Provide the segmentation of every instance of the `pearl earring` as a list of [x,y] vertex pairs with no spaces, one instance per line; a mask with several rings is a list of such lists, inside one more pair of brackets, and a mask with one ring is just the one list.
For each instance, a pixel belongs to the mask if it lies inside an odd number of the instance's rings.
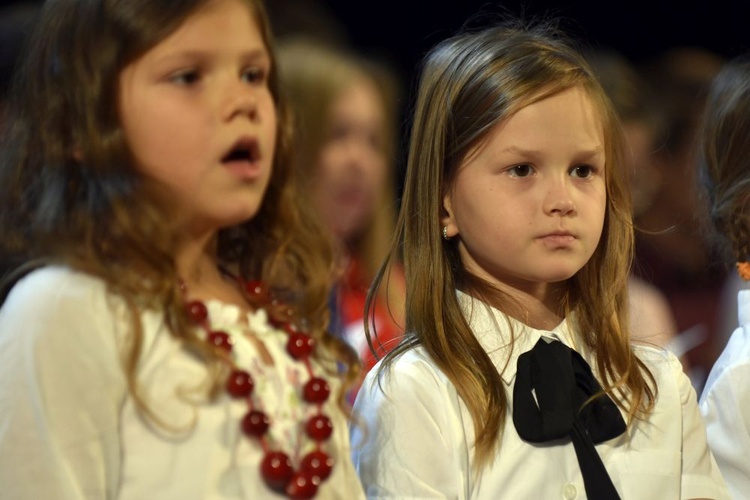
[[442,230],[442,235],[444,240],[449,241],[450,239],[450,238],[447,233],[448,228],[446,227],[448,226],[444,226]]

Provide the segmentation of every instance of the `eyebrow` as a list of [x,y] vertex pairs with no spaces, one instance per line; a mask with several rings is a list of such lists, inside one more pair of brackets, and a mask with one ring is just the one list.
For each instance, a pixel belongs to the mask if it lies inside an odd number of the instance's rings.
[[[500,153],[507,153],[516,154],[522,156],[537,156],[541,154],[541,151],[532,149],[526,149],[513,145],[511,145],[501,150]],[[595,147],[590,149],[584,149],[576,153],[576,156],[582,158],[587,159],[604,154],[604,150],[603,147]]]
[[[167,54],[154,60],[155,63],[160,64],[169,63],[176,60],[178,61],[183,59],[192,60],[202,60],[208,58],[217,51],[201,49],[188,49]],[[266,60],[270,61],[270,53],[264,48],[258,48],[246,51],[240,53],[240,59],[250,61]]]

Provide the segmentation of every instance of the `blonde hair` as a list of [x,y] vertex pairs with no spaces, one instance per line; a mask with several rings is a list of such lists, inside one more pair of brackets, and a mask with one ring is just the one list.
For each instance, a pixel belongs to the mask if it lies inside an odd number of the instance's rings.
[[[163,188],[148,181],[133,166],[117,112],[118,79],[122,69],[171,34],[188,18],[212,0],[130,0],[126,2],[65,0],[46,1],[15,86],[11,109],[13,122],[7,132],[0,157],[0,231],[3,235],[2,257],[17,264],[17,270],[4,281],[5,293],[29,269],[56,261],[99,277],[128,305],[133,327],[124,363],[129,389],[141,410],[155,418],[141,398],[136,375],[143,337],[139,311],[143,303],[162,312],[170,332],[204,360],[212,373],[211,394],[217,394],[222,364],[214,350],[198,338],[186,315],[173,256],[176,234],[169,230],[169,210],[161,200]],[[341,376],[351,384],[358,375],[359,364],[353,352],[326,331],[328,323],[327,300],[331,282],[332,251],[300,200],[290,161],[291,131],[286,105],[279,91],[270,29],[261,0],[244,0],[255,19],[272,60],[269,83],[278,114],[277,143],[269,185],[255,218],[219,231],[217,245],[218,262],[246,279],[262,279],[274,288],[281,288],[312,334],[343,364]]]
[[[507,311],[515,305],[506,295],[463,269],[456,244],[442,241],[443,196],[450,190],[457,170],[468,153],[485,140],[490,129],[523,107],[572,88],[584,88],[600,112],[605,134],[607,203],[602,238],[590,261],[567,284],[567,290],[558,306],[596,355],[596,368],[604,379],[604,387],[632,417],[651,408],[657,391],[646,382],[653,377],[631,351],[628,334],[627,283],[633,249],[630,198],[621,164],[623,142],[620,124],[606,96],[580,54],[550,25],[523,26],[510,24],[456,36],[437,45],[425,58],[413,120],[402,207],[397,224],[397,241],[390,253],[396,255],[401,244],[407,284],[406,315],[407,341],[387,356],[381,370],[386,370],[401,353],[420,345],[448,377],[469,409],[476,431],[475,455],[477,468],[489,462],[499,443],[507,409],[507,399],[500,374],[471,331],[456,297],[457,287]],[[384,276],[381,271],[374,286],[379,286]]]

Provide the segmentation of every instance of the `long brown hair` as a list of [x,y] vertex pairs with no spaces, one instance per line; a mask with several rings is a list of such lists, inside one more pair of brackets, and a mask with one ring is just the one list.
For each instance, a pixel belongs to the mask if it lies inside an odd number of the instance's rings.
[[[110,291],[122,297],[129,306],[134,329],[124,363],[130,390],[142,409],[148,411],[140,397],[135,375],[143,334],[137,303],[163,312],[166,325],[190,349],[200,355],[216,375],[220,363],[213,351],[198,339],[185,314],[172,252],[177,235],[171,233],[159,187],[149,183],[133,166],[116,107],[120,71],[181,26],[187,18],[213,0],[48,0],[44,5],[13,91],[10,127],[5,131],[0,162],[0,231],[3,235],[2,258],[19,267],[5,279],[5,293],[24,272],[47,263],[62,263],[104,279]],[[330,286],[332,252],[300,202],[290,163],[291,128],[286,105],[280,94],[269,26],[261,0],[244,0],[254,17],[273,61],[268,81],[278,114],[277,145],[269,185],[257,215],[252,219],[218,232],[218,262],[247,278],[261,279],[287,292],[312,335],[321,341],[345,367],[342,378],[355,379],[358,365],[355,354],[327,332],[327,299]],[[213,393],[218,386],[218,375],[213,382]]]
[[[499,443],[507,409],[507,399],[500,374],[469,328],[456,296],[457,288],[507,311],[515,305],[511,299],[487,283],[468,273],[462,266],[456,245],[444,242],[441,233],[444,194],[450,190],[458,168],[469,152],[484,141],[492,128],[523,107],[574,87],[583,87],[599,110],[605,133],[607,204],[602,238],[590,261],[566,283],[568,287],[559,306],[585,344],[596,353],[596,369],[604,378],[604,387],[633,418],[641,410],[651,409],[656,391],[647,382],[651,375],[631,350],[628,334],[627,281],[634,247],[628,188],[621,167],[622,139],[619,121],[602,89],[582,57],[551,24],[524,25],[516,23],[460,34],[441,43],[429,52],[423,66],[412,126],[405,187],[397,229],[398,241],[390,253],[393,257],[402,248],[407,284],[406,318],[407,340],[387,356],[381,370],[386,370],[401,353],[420,345],[452,382],[471,413],[476,433],[475,454],[477,467],[489,462]],[[379,286],[384,276],[381,272],[374,286]]]

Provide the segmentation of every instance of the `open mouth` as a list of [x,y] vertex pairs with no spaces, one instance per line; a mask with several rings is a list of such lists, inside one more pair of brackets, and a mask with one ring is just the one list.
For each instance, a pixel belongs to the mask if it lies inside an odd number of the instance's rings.
[[240,139],[222,159],[222,163],[245,162],[254,163],[260,159],[260,152],[257,141],[253,139]]

